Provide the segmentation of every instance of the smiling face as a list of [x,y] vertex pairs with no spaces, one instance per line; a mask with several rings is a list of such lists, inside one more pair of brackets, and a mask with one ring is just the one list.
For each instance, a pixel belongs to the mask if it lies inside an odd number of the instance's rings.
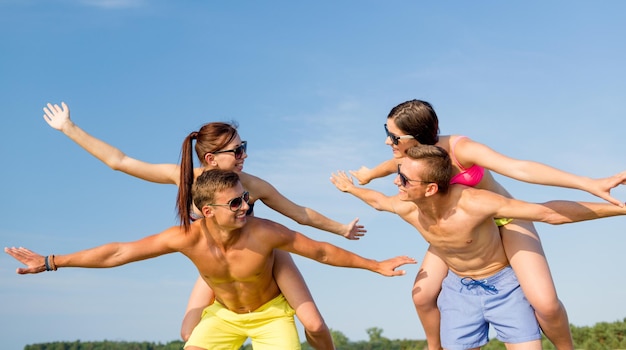
[[[249,208],[247,200],[249,197],[248,193],[244,191],[243,187],[239,181],[236,186],[216,192],[214,198],[214,203],[213,203],[202,208],[206,216],[212,216],[219,226],[231,228],[240,228],[245,225],[247,218],[246,214]],[[234,206],[235,201],[238,205]]]
[[234,171],[240,173],[243,169],[244,163],[247,156],[246,150],[247,144],[244,144],[238,133],[225,147],[212,153],[207,153],[205,156],[206,165],[210,168],[218,168],[218,169]]
[[387,131],[388,136],[386,137],[385,144],[389,145],[392,149],[393,155],[396,159],[404,157],[407,149],[413,146],[419,145],[419,142],[412,137],[404,137],[411,135],[406,135],[406,133],[398,128],[393,118],[389,118],[386,125]]
[[398,186],[398,198],[405,201],[409,201],[418,200],[424,198],[429,192],[433,190],[432,186],[436,184],[426,179],[428,171],[426,171],[427,163],[421,160],[413,160],[405,157],[402,162],[398,167],[398,172],[394,180],[394,184]]
[[431,145],[419,145],[408,149],[405,156],[398,167],[398,172],[394,182],[398,186],[400,199],[414,201],[439,193],[444,194],[448,192],[452,171],[452,167],[449,155],[443,148]]

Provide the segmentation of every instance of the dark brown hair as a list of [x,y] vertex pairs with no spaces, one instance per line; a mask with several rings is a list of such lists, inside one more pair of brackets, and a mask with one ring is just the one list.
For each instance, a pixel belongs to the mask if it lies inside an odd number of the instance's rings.
[[206,165],[205,154],[220,150],[229,144],[237,135],[237,125],[233,123],[214,122],[203,125],[198,131],[191,132],[185,139],[182,144],[180,168],[180,178],[177,199],[177,211],[181,227],[188,231],[190,225],[190,214],[192,210],[192,186],[194,182],[194,170],[192,149],[192,145],[194,138],[196,141],[195,148],[196,154],[202,166]]
[[414,136],[417,141],[421,144],[429,145],[433,145],[437,143],[439,139],[439,133],[438,118],[431,104],[425,101],[415,99],[401,103],[393,108],[388,114],[387,119],[393,119],[397,127],[406,134]]
[[195,181],[192,188],[193,201],[196,207],[200,209],[206,205],[215,203],[215,194],[222,191],[236,186],[239,181],[239,177],[236,172],[219,169],[211,169],[209,170],[205,170]]
[[425,172],[421,176],[427,181],[438,184],[439,192],[444,193],[447,193],[452,175],[452,166],[448,152],[444,149],[438,146],[430,145],[418,145],[408,149],[406,153],[407,157],[413,160],[420,160],[426,162],[427,166]]

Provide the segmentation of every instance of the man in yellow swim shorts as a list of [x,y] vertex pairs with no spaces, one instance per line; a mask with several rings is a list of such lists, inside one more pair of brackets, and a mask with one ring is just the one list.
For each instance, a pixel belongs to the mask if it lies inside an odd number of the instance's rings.
[[172,227],[162,232],[133,242],[109,244],[65,255],[42,256],[24,248],[5,248],[5,252],[28,266],[16,269],[19,274],[38,273],[64,267],[109,268],[170,253],[179,252],[188,257],[194,264],[203,278],[215,293],[215,303],[205,309],[202,320],[194,330],[185,346],[185,350],[212,349],[239,349],[246,339],[250,337],[254,349],[301,349],[293,317],[294,312],[284,299],[273,276],[274,249],[282,249],[330,265],[366,269],[387,276],[405,275],[405,271],[395,269],[407,263],[415,263],[414,259],[404,256],[393,258],[380,262],[362,257],[325,242],[314,241],[277,223],[264,219],[247,216],[249,194],[243,188],[236,173],[216,169],[206,171],[196,179],[193,189],[194,204],[201,210],[204,217],[192,223],[188,231],[180,226]]

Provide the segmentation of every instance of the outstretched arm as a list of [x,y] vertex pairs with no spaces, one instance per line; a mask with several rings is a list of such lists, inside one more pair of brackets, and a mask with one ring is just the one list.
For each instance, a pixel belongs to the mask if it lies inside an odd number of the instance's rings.
[[395,173],[397,168],[397,161],[394,159],[390,159],[385,161],[370,169],[364,166],[355,171],[349,171],[349,173],[357,179],[360,185],[364,185],[368,184],[371,180],[384,177],[391,174]]
[[395,270],[399,267],[406,264],[416,264],[415,259],[405,256],[400,256],[382,261],[364,258],[356,254],[333,245],[329,243],[316,241],[276,223],[268,223],[274,226],[270,228],[267,240],[276,240],[275,246],[280,249],[288,251],[328,265],[342,267],[357,268],[369,270],[385,276],[399,276],[403,275],[407,272],[403,270]]
[[[110,243],[97,247],[65,255],[56,255],[52,258],[48,258],[48,266],[53,266],[57,268],[68,267],[97,268],[110,268],[175,252],[176,250],[170,246],[170,241],[174,232],[180,228],[176,227],[159,234],[150,236],[134,242],[122,243]],[[27,274],[38,273],[51,270],[46,268],[46,258],[25,248],[5,247],[5,252],[13,257],[27,266],[26,268],[17,268],[17,274]]]
[[626,171],[607,178],[595,179],[576,175],[536,162],[516,159],[505,156],[480,143],[467,139],[461,139],[455,149],[455,154],[458,160],[466,165],[471,164],[476,164],[500,174],[521,181],[537,184],[562,187],[583,190],[618,206],[624,206],[624,203],[610,196],[611,189],[621,184],[626,184]]
[[51,127],[62,132],[73,141],[112,169],[117,170],[138,178],[151,182],[169,184],[178,184],[179,180],[179,167],[175,164],[157,164],[147,163],[127,156],[120,150],[92,136],[74,124],[70,118],[70,111],[68,106],[62,101],[61,106],[49,103],[43,108],[44,114],[43,118]]
[[394,208],[394,197],[390,197],[376,191],[361,187],[358,187],[354,185],[352,177],[350,177],[343,171],[339,171],[332,174],[330,180],[340,191],[349,193],[355,196],[374,208],[375,209],[381,211],[386,211],[396,213],[396,208]]
[[579,202],[558,200],[550,201],[543,203],[530,203],[514,199],[504,197],[489,191],[472,189],[464,192],[469,196],[463,200],[471,205],[465,205],[470,215],[473,210],[489,212],[494,217],[502,217],[544,222],[550,224],[556,225],[583,221],[614,216],[626,215],[626,207],[621,207],[606,203]]
[[300,224],[310,226],[322,230],[337,234],[351,240],[357,240],[364,236],[366,231],[363,225],[358,224],[358,218],[356,218],[348,224],[343,224],[333,220],[312,209],[298,205],[287,198],[279,192],[269,183],[261,179],[242,172],[240,176],[245,187],[251,189],[258,198],[269,207],[278,212],[290,218]]

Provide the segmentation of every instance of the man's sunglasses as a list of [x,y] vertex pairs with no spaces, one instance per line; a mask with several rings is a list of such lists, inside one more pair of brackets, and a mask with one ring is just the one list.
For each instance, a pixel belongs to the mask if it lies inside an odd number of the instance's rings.
[[243,156],[243,154],[247,152],[247,141],[242,141],[241,145],[233,149],[229,150],[223,150],[221,151],[209,152],[214,154],[232,152],[234,155],[235,159],[240,160]]
[[387,124],[384,124],[384,126],[387,137],[389,137],[394,145],[398,145],[400,139],[414,139],[415,137],[411,135],[396,136],[396,135],[388,131]]
[[407,183],[412,182],[417,182],[424,183],[429,184],[427,183],[432,183],[432,181],[414,180],[410,179],[400,171],[400,164],[398,164],[397,169],[397,174],[400,179],[400,184],[401,182],[402,187],[406,187]]
[[249,202],[249,193],[250,192],[246,191],[239,197],[237,197],[232,199],[227,203],[229,204],[206,204],[209,206],[223,206],[227,207],[233,212],[235,212],[241,209],[244,201],[247,203]]

